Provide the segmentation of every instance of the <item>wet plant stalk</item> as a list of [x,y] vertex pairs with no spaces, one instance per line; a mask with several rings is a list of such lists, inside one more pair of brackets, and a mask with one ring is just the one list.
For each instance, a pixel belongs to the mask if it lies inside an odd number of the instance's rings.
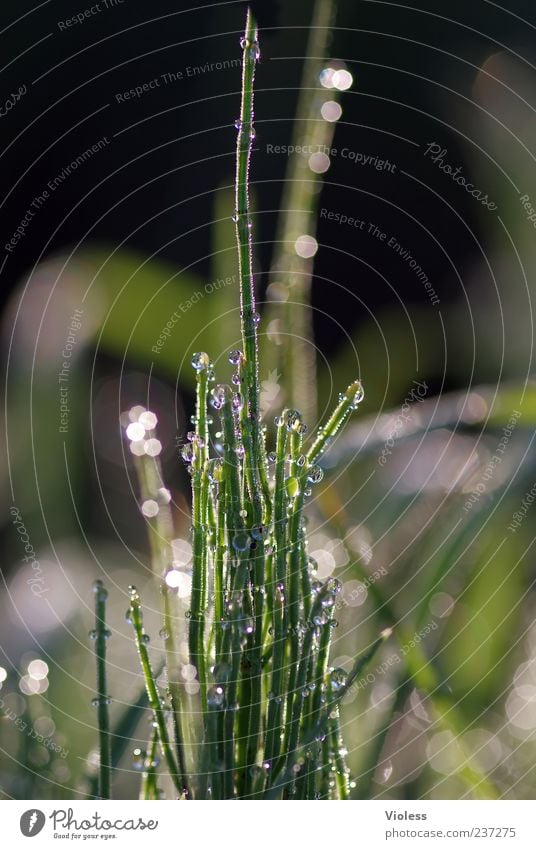
[[179,773],[170,742],[163,707],[150,662],[147,647],[147,637],[145,633],[139,595],[135,587],[130,587],[130,618],[134,631],[137,649],[145,681],[149,704],[153,712],[160,741],[161,750],[169,770],[170,776],[176,789],[181,797],[184,793],[184,781]]
[[286,641],[285,636],[285,624],[288,618],[287,596],[286,551],[286,504],[285,481],[285,451],[287,434],[284,425],[287,414],[285,410],[280,419],[277,432],[275,467],[274,508],[275,574],[272,590],[273,597],[272,608],[273,649],[271,683],[268,699],[265,757],[269,770],[268,779],[274,772],[275,764],[280,755],[281,745],[283,701],[283,690]]
[[107,640],[110,634],[106,627],[106,606],[107,592],[101,580],[97,580],[94,585],[95,603],[95,649],[97,665],[97,714],[99,730],[99,772],[98,791],[100,799],[111,799],[111,748],[108,703],[109,699],[107,692],[106,653]]
[[[172,561],[171,542],[173,527],[170,507],[166,502],[167,496],[161,497],[168,491],[163,487],[162,470],[158,457],[144,456],[136,457],[136,466],[140,488],[142,502],[153,499],[159,499],[160,503],[157,515],[147,519],[149,541],[151,552],[151,568],[162,594],[163,614],[163,626],[162,633],[164,640],[165,658],[168,680],[168,687],[172,712],[176,754],[185,791],[189,792],[187,775],[183,721],[183,704],[184,700],[181,696],[181,686],[178,679],[179,656],[176,643],[176,618],[173,603],[173,594],[166,581],[166,575]],[[150,430],[148,437],[154,435]]]
[[[311,298],[312,275],[314,258],[299,256],[295,249],[295,240],[302,235],[315,236],[320,193],[323,175],[310,169],[308,155],[301,154],[289,157],[280,207],[281,209],[271,270],[271,284],[268,288],[267,325],[282,320],[282,331],[269,334],[278,342],[266,350],[276,369],[281,372],[288,397],[300,410],[306,421],[315,422],[317,413],[316,366],[315,350],[310,341],[313,337]],[[319,74],[325,66],[337,5],[335,0],[315,0],[300,87],[293,134],[291,143],[295,150],[306,149],[313,150],[331,148],[336,122],[321,118],[322,103],[337,100],[337,89],[325,90],[319,84]],[[277,300],[281,287],[285,287],[285,299],[282,305]]]
[[159,736],[157,727],[154,727],[145,760],[140,793],[140,799],[147,800],[158,800],[157,776],[156,770],[158,754]]
[[[274,488],[269,480],[264,428],[260,419],[257,315],[252,268],[252,244],[248,186],[253,130],[253,83],[259,52],[255,21],[248,10],[243,46],[242,95],[237,139],[235,213],[239,274],[242,351],[230,352],[229,361],[236,368],[231,385],[219,384],[210,389],[215,370],[207,353],[193,353],[192,365],[196,373],[195,430],[189,432],[182,454],[192,478],[192,582],[188,631],[189,668],[181,667],[188,683],[180,682],[172,587],[180,584],[170,559],[172,526],[168,492],[162,485],[159,465],[145,456],[137,457],[145,515],[150,529],[152,567],[162,582],[167,671],[177,744],[175,756],[165,722],[163,706],[149,661],[138,593],[132,588],[130,613],[149,701],[154,714],[160,747],[179,795],[218,799],[276,797],[297,787],[294,798],[311,798],[321,784],[315,766],[322,765],[326,774],[336,766],[338,754],[328,740],[324,747],[319,729],[327,724],[325,694],[331,673],[328,667],[331,621],[319,609],[333,606],[341,584],[334,579],[312,585],[303,513],[310,486],[323,476],[316,462],[364,396],[359,382],[350,386],[325,427],[318,431],[309,452],[302,444],[307,430],[300,412],[288,409],[278,421]],[[181,695],[195,686],[200,694],[187,698],[190,735],[185,744],[181,732]],[[315,759],[294,769],[300,751],[315,742]],[[207,410],[207,401],[220,413],[221,432],[213,432]],[[147,451],[145,442],[131,446],[134,454]],[[147,794],[155,792],[153,778],[148,776]],[[210,457],[209,438],[214,438],[215,456]],[[187,760],[184,746],[192,747]],[[187,776],[185,762],[192,765]]]
[[[189,632],[189,641],[190,661],[195,669],[200,688],[201,704],[204,713],[207,709],[207,675],[204,645],[207,580],[207,565],[208,548],[206,536],[208,530],[207,513],[207,493],[208,485],[206,467],[208,451],[207,399],[208,387],[208,357],[204,354],[200,354],[196,377],[197,394],[196,399],[196,430],[193,442],[192,481],[192,583]],[[201,358],[206,358],[207,362],[203,362]]]

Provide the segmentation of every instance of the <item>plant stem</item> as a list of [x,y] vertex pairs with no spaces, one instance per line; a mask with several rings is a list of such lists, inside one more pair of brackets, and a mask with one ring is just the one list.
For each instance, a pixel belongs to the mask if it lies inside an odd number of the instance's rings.
[[196,429],[192,447],[193,453],[192,468],[192,584],[190,610],[189,639],[190,662],[195,668],[200,687],[201,707],[204,715],[207,710],[207,675],[204,645],[208,546],[206,538],[207,530],[207,512],[208,484],[206,466],[208,454],[208,428],[206,411],[208,390],[208,377],[210,365],[208,355],[201,353],[194,355],[197,359],[196,374]]
[[[166,666],[168,677],[168,686],[173,717],[173,726],[177,759],[185,790],[189,794],[182,715],[183,701],[181,697],[181,687],[178,677],[178,653],[176,644],[175,619],[173,608],[173,595],[165,579],[172,562],[171,542],[173,526],[169,504],[163,503],[166,499],[160,499],[157,515],[147,519],[148,531],[151,554],[151,568],[163,596],[163,628]],[[136,466],[140,487],[142,502],[158,498],[158,492],[163,490],[162,471],[159,458],[144,455],[136,458]]]
[[[241,319],[241,329],[244,349],[245,367],[245,399],[252,441],[252,458],[253,468],[257,471],[260,465],[259,392],[259,376],[256,302],[252,266],[252,241],[249,194],[249,171],[252,143],[254,136],[253,120],[254,110],[254,80],[256,63],[259,57],[259,52],[256,23],[248,7],[245,34],[242,41],[243,51],[243,66],[241,105],[238,127],[236,162],[236,205],[235,216],[239,266]],[[249,492],[253,502],[260,497],[260,493]]]
[[[252,511],[251,521],[253,529],[262,530],[265,520],[264,494],[265,452],[260,426],[259,390],[258,339],[257,326],[259,317],[257,313],[252,266],[252,242],[249,194],[249,171],[252,143],[255,134],[253,125],[254,107],[254,83],[255,69],[259,56],[257,28],[251,11],[248,7],[245,32],[242,42],[243,52],[243,65],[241,106],[238,127],[236,162],[236,205],[235,216],[239,266],[241,318],[241,328],[244,352],[243,379],[244,412],[242,416],[242,436],[244,447],[244,470]],[[261,729],[262,667],[261,662],[265,583],[265,568],[264,545],[262,537],[251,549],[254,614],[254,629],[250,643],[251,675],[247,709],[249,716],[244,792],[248,792],[251,786],[249,766],[253,766],[258,749]]]
[[[267,291],[268,304],[267,319],[268,326],[283,313],[283,333],[276,333],[277,344],[275,350],[269,350],[270,360],[276,354],[275,368],[282,373],[287,397],[302,413],[306,422],[315,422],[317,413],[315,349],[311,342],[313,338],[311,296],[313,257],[299,257],[294,247],[296,239],[302,235],[316,236],[316,217],[323,175],[310,170],[308,155],[296,155],[289,158],[281,200],[274,256],[271,268],[271,283]],[[325,120],[321,117],[321,107],[324,102],[337,99],[337,89],[328,90],[321,88],[318,77],[324,66],[335,16],[336,0],[315,0],[300,87],[292,140],[293,150],[320,150],[331,147],[336,122]],[[281,308],[277,299],[278,290],[284,284],[286,298]]]
[[281,745],[285,651],[286,646],[285,633],[285,623],[288,617],[287,596],[288,590],[286,570],[286,532],[287,528],[285,478],[285,449],[287,433],[284,424],[286,417],[285,410],[279,420],[277,432],[275,471],[274,506],[275,575],[272,608],[273,645],[271,686],[268,701],[265,752],[264,757],[270,771],[266,777],[270,781],[274,771],[275,764],[280,755]]
[[178,771],[169,738],[163,707],[150,662],[147,647],[147,638],[144,628],[139,595],[135,587],[130,587],[130,619],[134,630],[136,643],[146,687],[149,704],[153,712],[159,735],[162,752],[167,764],[172,782],[181,797],[185,791],[184,782]]
[[154,800],[158,799],[158,793],[156,777],[156,764],[158,753],[159,736],[157,728],[154,728],[151,737],[150,745],[146,755],[140,793],[140,799],[147,800]]
[[106,628],[106,600],[108,594],[101,580],[96,580],[93,586],[95,597],[95,648],[97,667],[97,712],[99,731],[99,742],[100,746],[99,769],[98,794],[101,799],[111,799],[111,747],[109,721],[106,666],[106,646],[110,633]]
[[360,381],[356,380],[347,389],[345,393],[340,396],[339,402],[326,425],[318,430],[316,438],[313,444],[307,454],[307,458],[310,464],[314,464],[321,456],[340,430],[347,420],[352,411],[356,409],[364,396],[363,389]]

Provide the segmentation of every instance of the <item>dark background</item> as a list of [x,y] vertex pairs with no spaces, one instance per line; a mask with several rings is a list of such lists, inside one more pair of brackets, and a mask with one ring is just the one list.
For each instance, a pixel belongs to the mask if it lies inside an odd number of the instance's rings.
[[[8,93],[24,82],[30,91],[16,109],[0,122],[2,153],[0,189],[4,233],[14,230],[32,198],[74,157],[105,134],[112,143],[57,191],[3,270],[2,300],[38,260],[82,240],[114,244],[121,240],[143,252],[156,251],[181,266],[199,260],[199,271],[207,273],[207,215],[206,192],[232,179],[235,132],[232,123],[240,87],[237,69],[201,74],[154,90],[128,103],[117,104],[114,95],[167,72],[235,57],[244,16],[244,3],[197,4],[159,1],[149,4],[128,0],[62,32],[56,23],[88,7],[86,3],[2,4],[2,92]],[[473,231],[478,232],[481,221],[478,205],[429,165],[404,138],[422,145],[434,139],[448,149],[448,162],[462,165],[472,151],[460,132],[458,116],[466,109],[477,67],[505,42],[530,59],[535,32],[520,19],[533,20],[532,3],[515,1],[504,11],[490,2],[414,3],[412,9],[402,4],[342,1],[331,55],[347,60],[356,80],[350,92],[343,96],[344,116],[337,129],[335,144],[385,157],[412,172],[448,200],[454,200],[458,212]],[[261,266],[267,270],[286,158],[265,155],[266,144],[289,143],[311,3],[288,3],[254,3],[262,32],[262,59],[257,78],[258,149],[252,175],[259,213],[256,228]],[[392,226],[428,274],[444,304],[461,294],[447,277],[444,254],[410,220],[433,219],[433,229],[456,264],[466,268],[477,250],[464,225],[454,219],[446,204],[414,189],[407,181],[338,159],[331,166],[321,205]],[[359,255],[392,281],[405,303],[423,298],[411,273],[370,239],[351,235]],[[357,277],[355,261],[336,254],[337,277],[358,290],[372,310],[395,300],[391,291],[362,269]],[[317,284],[314,301],[348,325],[361,320],[354,307]],[[345,250],[350,233],[320,221],[319,242]],[[320,278],[331,274],[335,254],[327,249],[318,253],[316,269]],[[331,349],[330,328],[317,321],[318,340],[323,350]],[[186,239],[178,238],[185,219],[198,230]],[[187,205],[162,213],[163,209],[188,197]],[[397,212],[382,199],[386,198],[405,212]]]

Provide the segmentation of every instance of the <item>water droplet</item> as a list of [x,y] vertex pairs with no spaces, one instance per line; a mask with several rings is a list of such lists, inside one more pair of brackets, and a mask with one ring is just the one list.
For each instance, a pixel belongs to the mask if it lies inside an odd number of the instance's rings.
[[153,518],[159,513],[159,507],[158,502],[152,499],[148,499],[142,503],[141,507],[141,511],[144,516],[148,518]]
[[94,593],[99,596],[99,600],[105,600],[108,596],[108,592],[105,588],[102,580],[98,579],[94,581],[92,588]]
[[274,423],[277,427],[281,427],[285,425],[285,420],[283,416],[276,416],[274,419]]
[[251,535],[254,539],[258,541],[262,541],[266,539],[268,535],[268,529],[264,526],[256,526],[251,530]]
[[252,317],[253,319],[253,323],[256,325],[254,326],[258,326],[261,320],[261,317],[259,313],[257,312],[255,312]]
[[321,114],[324,119],[325,120],[331,123],[335,122],[340,119],[342,114],[342,110],[341,106],[337,102],[333,100],[329,100],[324,103],[321,108]]
[[276,455],[276,453],[272,451],[268,453],[267,458],[268,462],[271,464],[275,463],[277,458]]
[[158,489],[157,494],[157,500],[160,505],[166,505],[170,503],[171,499],[171,493],[167,488],[163,487]]
[[298,467],[302,467],[306,464],[306,459],[305,455],[301,454],[296,460],[296,463]]
[[207,353],[203,352],[195,352],[192,357],[191,364],[193,368],[196,372],[200,372],[208,369],[210,365],[210,359]]
[[250,137],[253,141],[256,137],[256,130],[254,126],[251,126],[250,133]]
[[159,632],[159,637],[164,640],[166,640],[168,639],[170,635],[168,631],[164,628],[162,628]]
[[294,477],[288,477],[285,483],[287,493],[290,498],[295,498],[299,491],[299,485],[298,480]]
[[332,592],[328,592],[321,598],[321,603],[322,607],[326,608],[330,608],[334,606],[335,602],[335,596]]
[[142,771],[144,768],[146,756],[146,752],[138,748],[133,750],[132,759],[132,765],[135,770]]
[[322,469],[318,466],[311,466],[309,470],[307,475],[308,481],[314,484],[319,483],[324,478],[324,473]]
[[94,641],[97,640],[98,636],[98,632],[97,631],[93,629],[94,630],[90,630],[88,634],[90,640]]
[[239,219],[239,216],[237,212],[236,212],[232,215],[231,219],[235,224],[238,223]]
[[141,425],[147,430],[153,430],[156,426],[158,422],[158,418],[153,412],[149,411],[145,411],[139,415],[138,420]]
[[242,353],[240,350],[236,349],[230,352],[228,358],[231,365],[239,365],[242,357]]
[[150,637],[149,635],[144,633],[144,634],[141,635],[141,642],[147,645],[148,644],[150,643]]
[[341,582],[337,578],[331,577],[326,581],[326,589],[330,592],[334,594],[339,594],[342,588]]
[[219,709],[223,707],[224,701],[224,691],[222,687],[218,685],[210,687],[207,692],[207,703],[209,707],[215,709]]
[[288,409],[286,416],[286,425],[289,432],[301,424],[301,414],[298,410],[292,409]]
[[321,613],[323,614],[316,614],[313,618],[313,624],[317,627],[319,628],[325,625],[327,621],[327,617],[325,613]]
[[242,620],[240,624],[240,629],[244,634],[249,635],[253,633],[255,629],[254,624],[252,619],[247,618]]
[[183,461],[189,464],[192,463],[194,456],[194,452],[192,444],[186,444],[181,450],[181,457]]
[[239,511],[239,516],[244,519],[247,518],[247,510],[243,509]]
[[229,397],[231,393],[230,387],[222,384],[220,384],[212,389],[211,394],[211,404],[216,410],[220,410],[225,402]]
[[159,456],[162,450],[162,444],[159,439],[154,438],[150,438],[152,439],[145,440],[143,444],[144,452],[147,456],[154,457]]
[[145,435],[145,429],[141,423],[137,422],[131,422],[126,429],[126,434],[127,438],[134,442],[139,441],[143,439]]
[[347,70],[343,68],[335,71],[332,76],[332,86],[340,91],[344,91],[350,88],[353,82],[353,77],[351,73]]
[[311,258],[318,252],[318,241],[312,236],[304,234],[299,236],[296,240],[294,247],[296,254],[302,258]]
[[364,397],[364,389],[360,381],[356,381],[354,385],[355,393],[353,397],[351,406],[353,410],[356,410],[361,402],[363,401]]
[[112,701],[110,697],[106,696],[101,696],[103,697],[97,697],[92,699],[90,704],[94,707],[98,707],[101,705],[107,705],[111,704]]
[[239,552],[243,552],[249,549],[250,542],[250,538],[248,534],[244,532],[239,532],[233,537],[232,544],[235,550]]
[[241,130],[243,126],[242,122],[239,118],[235,120],[234,125],[236,129],[240,131]]
[[347,682],[348,678],[347,674],[345,670],[341,668],[334,668],[330,673],[330,681],[331,687],[334,692],[340,692],[345,686]]

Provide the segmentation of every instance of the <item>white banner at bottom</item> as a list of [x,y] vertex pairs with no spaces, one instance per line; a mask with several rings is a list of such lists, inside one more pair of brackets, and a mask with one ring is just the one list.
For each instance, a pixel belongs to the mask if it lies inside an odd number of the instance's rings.
[[492,846],[507,849],[533,849],[536,844],[533,821],[534,803],[530,801],[475,802],[471,801],[394,802],[376,801],[324,802],[224,801],[220,802],[136,801],[72,801],[4,801],[0,809],[2,825],[1,844],[8,849],[31,845],[36,848],[66,845],[67,841],[84,845],[141,846],[200,847],[217,844],[218,849],[271,849],[295,846],[332,845],[334,841],[348,849],[372,849],[390,847],[463,849]]

